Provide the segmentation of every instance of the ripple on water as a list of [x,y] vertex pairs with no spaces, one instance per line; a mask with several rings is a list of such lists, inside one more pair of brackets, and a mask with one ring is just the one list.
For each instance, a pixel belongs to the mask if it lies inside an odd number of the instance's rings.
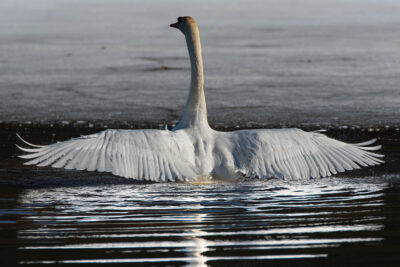
[[20,264],[53,263],[143,263],[160,264],[167,262],[171,264],[213,265],[219,262],[240,264],[241,261],[260,263],[267,261],[308,262],[328,260],[330,254],[338,253],[348,247],[363,247],[368,252],[384,242],[385,216],[384,212],[386,183],[375,184],[351,183],[343,177],[312,183],[288,184],[282,181],[246,181],[236,184],[214,184],[202,185],[180,184],[114,185],[80,187],[66,187],[24,190],[18,201],[19,208],[18,223],[23,226],[16,231]]

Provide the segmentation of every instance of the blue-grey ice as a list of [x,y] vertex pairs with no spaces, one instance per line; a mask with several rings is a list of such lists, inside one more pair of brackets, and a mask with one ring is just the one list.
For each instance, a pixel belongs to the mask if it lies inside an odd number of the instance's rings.
[[319,1],[315,0],[299,1],[290,0],[274,1],[170,1],[86,0],[82,1],[58,0],[22,1],[4,0],[0,2],[0,121],[63,121],[92,120],[172,123],[180,119],[189,85],[189,63],[182,37],[168,27],[168,23],[181,14],[195,16],[201,29],[205,67],[205,85],[211,125],[297,125],[301,124],[320,125],[341,124],[366,126],[373,125],[394,125],[400,122],[400,57],[399,48],[400,2],[392,0]]

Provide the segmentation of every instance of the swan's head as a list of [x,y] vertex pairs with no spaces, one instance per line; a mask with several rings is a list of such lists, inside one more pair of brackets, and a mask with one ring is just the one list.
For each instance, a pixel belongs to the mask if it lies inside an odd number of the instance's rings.
[[170,27],[176,28],[180,30],[185,34],[185,33],[194,29],[197,28],[197,24],[195,20],[191,17],[189,16],[185,16],[183,17],[178,17],[176,23],[170,24]]

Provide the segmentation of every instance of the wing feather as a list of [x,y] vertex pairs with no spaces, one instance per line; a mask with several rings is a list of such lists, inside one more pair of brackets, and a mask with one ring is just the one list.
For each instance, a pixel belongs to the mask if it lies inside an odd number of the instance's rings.
[[232,132],[229,138],[232,144],[231,151],[236,170],[244,171],[247,176],[270,177],[272,176],[287,179],[301,179],[316,178],[330,176],[337,173],[369,166],[378,165],[384,162],[380,159],[383,155],[371,152],[380,149],[382,146],[369,146],[376,142],[376,139],[356,144],[349,144],[330,138],[319,132],[305,132],[299,129],[273,129],[269,130],[244,130]]
[[[30,160],[24,163],[27,165],[50,166],[57,168],[111,172],[116,175],[142,180],[143,179],[150,181],[182,181],[196,178],[197,170],[194,163],[194,148],[190,139],[185,133],[176,131],[144,130],[107,130],[99,133],[72,139],[45,146],[38,146],[28,143],[20,137],[24,143],[35,148],[26,148],[18,146],[21,150],[28,153],[19,157]],[[185,148],[183,151],[181,147]]]

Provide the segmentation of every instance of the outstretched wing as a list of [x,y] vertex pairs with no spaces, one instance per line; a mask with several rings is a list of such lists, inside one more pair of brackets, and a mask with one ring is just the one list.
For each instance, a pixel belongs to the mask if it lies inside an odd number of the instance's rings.
[[195,178],[197,173],[194,162],[195,161],[193,144],[185,133],[159,130],[107,130],[99,133],[85,136],[45,146],[39,146],[33,145],[25,141],[21,138],[26,144],[35,148],[24,148],[17,146],[22,150],[29,153],[19,157],[30,160],[25,165],[50,166],[59,168],[106,172],[111,172],[116,175],[128,178],[153,181],[172,181],[179,180],[183,181]]
[[328,137],[322,134],[315,132],[305,132],[299,129],[276,129],[266,130],[245,130],[232,132],[231,138],[233,160],[236,168],[245,174],[252,177],[276,177],[288,179],[303,179],[323,177],[347,170],[357,169],[368,166],[376,165],[385,162],[379,159],[384,156],[382,155],[370,152],[381,148],[381,146],[367,147],[377,141],[374,139],[363,143],[355,144],[348,144]]

